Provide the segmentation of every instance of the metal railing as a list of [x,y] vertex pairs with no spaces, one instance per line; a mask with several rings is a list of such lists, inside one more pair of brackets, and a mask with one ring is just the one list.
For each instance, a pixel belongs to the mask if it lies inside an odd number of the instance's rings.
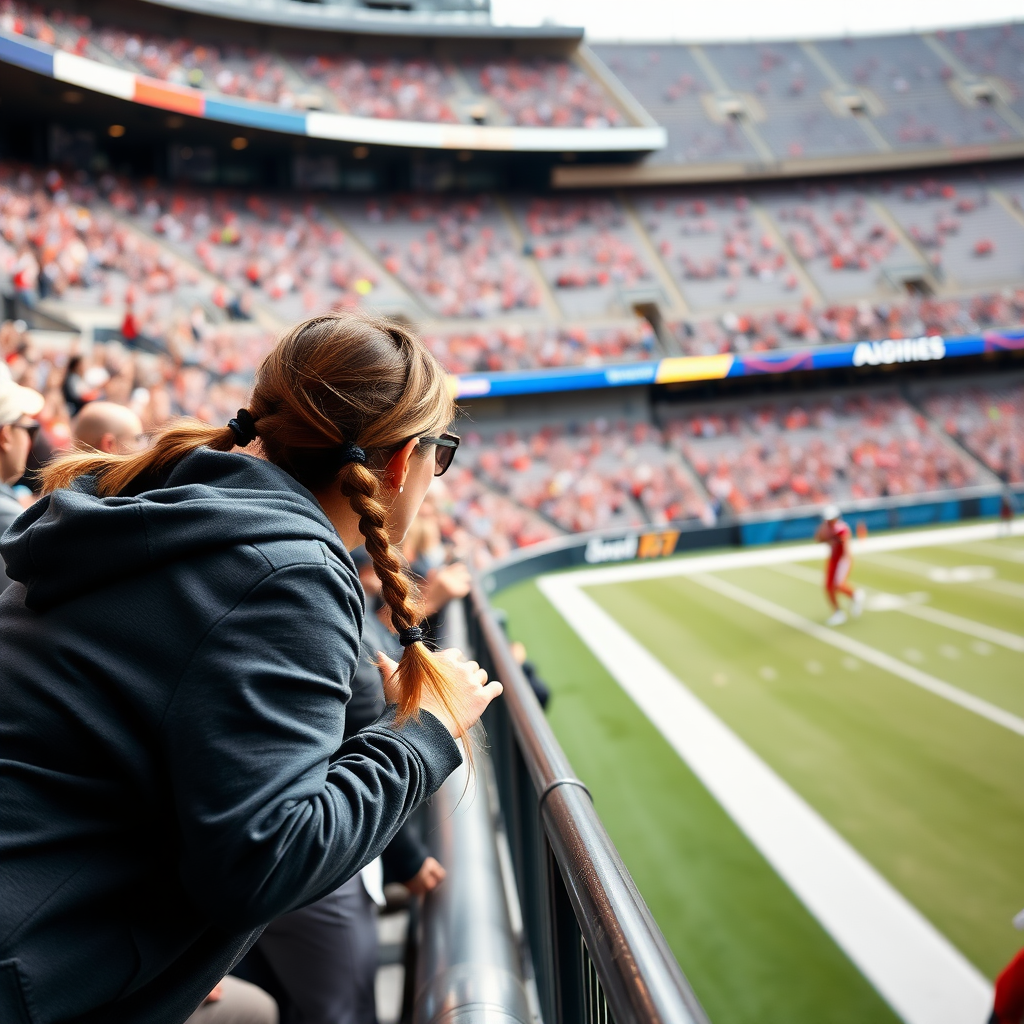
[[447,780],[428,805],[428,840],[432,854],[447,868],[447,881],[426,897],[418,921],[415,998],[411,1024],[534,1024],[524,979],[522,959],[515,938],[498,849],[494,813],[486,780],[489,770],[485,754],[477,759],[476,772],[470,773],[464,764]]
[[489,708],[485,720],[502,815],[518,891],[524,930],[544,1024],[708,1024],[707,1018],[599,818],[585,785],[574,773],[531,690],[478,583],[467,600],[467,633],[472,653],[490,675],[504,683],[504,697]]

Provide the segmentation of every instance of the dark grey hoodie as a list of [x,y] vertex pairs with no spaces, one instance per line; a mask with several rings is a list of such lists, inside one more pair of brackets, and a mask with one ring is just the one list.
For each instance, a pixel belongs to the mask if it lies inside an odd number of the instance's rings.
[[84,485],[45,497],[17,520],[0,545],[13,584],[0,597],[0,1022],[181,1023],[273,917],[324,896],[379,854],[414,807],[436,789],[460,761],[459,748],[429,713],[397,730],[390,712],[339,747],[362,628],[362,595],[352,560],[313,496],[280,469],[250,456],[200,450],[183,460],[160,487],[132,497],[99,499]]

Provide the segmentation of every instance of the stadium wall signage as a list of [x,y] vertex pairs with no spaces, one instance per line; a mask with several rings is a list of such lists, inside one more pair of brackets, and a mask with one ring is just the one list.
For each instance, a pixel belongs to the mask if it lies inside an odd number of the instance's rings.
[[5,62],[87,90],[152,107],[244,127],[354,143],[446,150],[541,152],[637,152],[664,149],[668,135],[663,127],[585,128],[549,128],[482,126],[379,119],[315,111],[301,111],[224,96],[159,80],[74,54],[20,36],[0,31],[0,60]]
[[586,543],[584,550],[584,561],[590,564],[665,557],[674,553],[680,535],[678,529],[648,533],[636,533],[617,538],[592,537]]
[[853,366],[874,365],[888,365],[896,363],[938,360],[945,358],[945,346],[943,338],[938,335],[913,339],[888,340],[858,343],[854,349]]
[[1024,350],[1024,329],[949,338],[931,336],[741,354],[665,358],[661,360],[599,367],[576,367],[504,373],[462,375],[455,378],[456,396],[464,399],[618,387],[622,386],[722,379],[741,376],[950,359],[1003,351]]

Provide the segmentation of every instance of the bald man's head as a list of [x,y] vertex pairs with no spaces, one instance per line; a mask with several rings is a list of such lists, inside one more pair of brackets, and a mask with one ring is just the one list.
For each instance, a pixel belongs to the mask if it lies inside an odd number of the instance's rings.
[[138,450],[142,442],[143,426],[138,416],[130,408],[110,402],[96,401],[85,405],[72,422],[72,435],[77,447],[94,449],[103,452],[124,454]]

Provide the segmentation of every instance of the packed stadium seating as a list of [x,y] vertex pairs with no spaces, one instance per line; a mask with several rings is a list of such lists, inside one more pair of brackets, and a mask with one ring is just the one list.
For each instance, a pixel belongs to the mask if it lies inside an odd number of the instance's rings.
[[313,55],[295,60],[309,81],[320,87],[315,94],[314,105],[359,116],[389,119],[456,123],[458,119],[449,102],[454,90],[449,74],[435,62],[427,60],[401,60],[393,58],[361,59],[356,57]]
[[1024,484],[1024,383],[1018,378],[1005,383],[991,383],[986,386],[959,387],[933,391],[923,396],[922,403],[929,415],[1003,481],[1010,484]]
[[58,170],[37,171],[0,164],[0,235],[0,272],[9,280],[12,291],[34,302],[38,297],[69,308],[108,309],[120,325],[122,309],[132,311],[132,335],[163,337],[197,305],[209,308],[226,306],[231,299],[226,289],[201,275],[195,268],[119,220],[107,204],[100,202],[100,191],[106,183],[116,205],[116,189],[112,179],[98,187],[85,182],[66,179]]
[[717,407],[674,416],[665,426],[671,444],[689,460],[711,495],[729,509],[741,513],[863,499],[952,490],[985,481],[981,468],[937,432],[922,415],[896,394],[861,394],[820,399],[790,400]]
[[533,311],[540,306],[539,288],[515,248],[509,227],[493,199],[484,196],[462,199],[422,196],[366,200],[362,204],[346,203],[337,208],[356,232],[374,243],[372,248],[386,270],[413,292],[434,315],[447,318],[488,317]]
[[[8,165],[0,165],[3,188],[3,246],[0,272],[25,299],[62,309],[74,320],[78,309],[99,309],[103,323],[116,328],[129,304],[135,332],[162,342],[197,317],[214,323],[255,318],[269,330],[323,310],[360,306],[403,315],[420,324],[430,346],[452,372],[463,373],[630,362],[664,355],[648,323],[633,316],[632,304],[656,299],[664,310],[668,351],[696,355],[934,334],[949,336],[1024,325],[1024,177],[1019,168],[1004,169],[985,182],[966,175],[905,176],[868,188],[825,184],[812,190],[659,190],[632,198],[635,220],[627,204],[606,194],[513,200],[507,213],[494,197],[395,196],[358,201],[146,182]],[[896,287],[905,279],[935,282],[936,295],[910,294]],[[670,276],[690,310],[677,313],[663,276]],[[237,371],[251,371],[257,361],[242,354]],[[520,250],[510,215],[527,242]]]
[[987,188],[980,183],[944,176],[907,183],[882,193],[885,205],[920,250],[925,252],[934,270],[947,282],[966,287],[998,283],[1019,284],[1024,266],[1024,224],[1008,214],[1005,208],[993,200]]
[[620,203],[608,196],[563,198],[538,198],[516,203],[515,210],[527,240],[526,251],[535,258],[566,316],[599,316],[625,312],[629,306],[623,291],[654,281],[653,270],[637,236]]
[[800,306],[764,311],[727,310],[720,317],[671,321],[665,326],[685,355],[705,355],[729,352],[763,351],[802,345],[938,335],[949,336],[968,335],[995,328],[1019,327],[1024,324],[1024,288],[1018,287],[960,297],[943,298],[911,296],[872,302],[865,300],[819,307],[807,302]]
[[203,267],[205,271],[223,281],[237,295],[246,295],[273,311],[283,324],[331,308],[394,302],[400,293],[375,264],[354,247],[345,230],[320,207],[297,198],[281,198],[240,191],[208,191],[163,188],[131,189],[121,186],[110,201],[136,223]]
[[625,118],[607,93],[581,67],[567,60],[537,57],[533,58],[490,61],[478,67],[464,66],[462,72],[503,110],[512,124],[533,127],[545,126],[599,128],[614,127],[625,123]]
[[579,532],[614,526],[633,526],[707,516],[707,500],[680,460],[664,447],[662,433],[649,423],[596,420],[578,423],[546,425],[529,432],[517,429],[502,431],[485,439],[475,432],[466,438],[465,459],[472,468],[522,506],[537,511],[566,531]]
[[627,323],[601,326],[583,325],[559,328],[549,327],[495,326],[459,330],[443,333],[427,330],[422,335],[428,346],[452,373],[503,371],[635,361],[656,358],[656,339],[648,321],[637,319]]
[[494,560],[504,557],[516,549],[559,536],[561,532],[554,525],[483,484],[470,469],[458,465],[442,479],[436,480],[431,488],[441,517],[441,530],[454,558],[476,568],[484,568]]
[[748,196],[724,193],[699,195],[679,192],[660,192],[636,198],[635,204],[644,228],[655,242],[660,256],[691,307],[697,310],[737,304],[791,303],[802,294],[798,275],[771,228],[753,208]]

